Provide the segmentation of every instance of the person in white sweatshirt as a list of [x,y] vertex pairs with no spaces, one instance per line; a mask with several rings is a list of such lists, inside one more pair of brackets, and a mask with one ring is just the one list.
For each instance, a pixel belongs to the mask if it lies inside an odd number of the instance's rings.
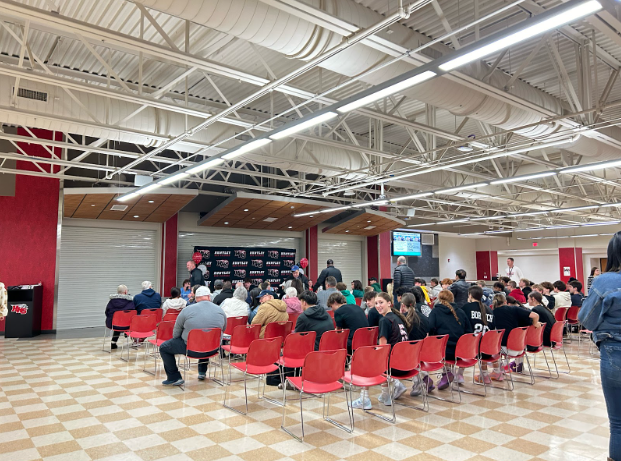
[[248,293],[245,287],[242,285],[236,288],[233,294],[233,297],[225,299],[220,306],[224,312],[227,318],[231,317],[248,316],[249,314],[249,306],[246,301]]
[[568,308],[572,306],[571,297],[570,293],[566,291],[567,288],[565,283],[559,280],[553,283],[554,290],[553,295],[555,301],[555,308],[564,307]]
[[162,307],[164,315],[169,309],[173,310],[180,311],[185,308],[187,303],[186,300],[181,297],[181,290],[174,286],[171,290],[171,297],[164,302]]

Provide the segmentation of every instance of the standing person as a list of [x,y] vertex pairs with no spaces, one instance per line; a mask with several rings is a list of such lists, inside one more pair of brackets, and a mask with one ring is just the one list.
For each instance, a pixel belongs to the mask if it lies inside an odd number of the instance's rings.
[[594,280],[597,276],[601,275],[601,271],[600,269],[596,267],[592,267],[589,277],[587,279],[587,294],[589,294],[591,289],[592,284]]
[[352,342],[355,331],[360,328],[368,327],[368,323],[367,318],[362,310],[355,304],[347,303],[345,296],[340,293],[332,293],[328,299],[328,305],[334,312],[334,319],[337,329],[349,329],[349,334],[347,344],[348,353],[352,354]]
[[[348,290],[347,291],[347,287],[345,283],[339,282],[341,283],[337,283],[336,287],[337,291],[340,291],[341,293],[346,299],[347,304],[351,304],[356,305],[355,298],[352,293]],[[326,299],[326,303],[329,308],[330,306]]]
[[145,309],[153,309],[160,308],[162,304],[161,298],[160,294],[153,290],[152,285],[150,281],[143,281],[142,284],[142,292],[134,296],[133,302],[137,311],[138,315],[140,315],[141,311]]
[[576,306],[581,307],[583,303],[584,295],[582,292],[582,283],[576,280],[569,283],[568,287],[570,295],[571,301],[572,306]]
[[[550,334],[551,334],[552,326],[557,322],[552,312],[542,304],[543,300],[543,295],[536,291],[532,291],[528,297],[528,305],[531,309],[531,311],[537,313],[539,316],[539,320],[542,324],[545,323],[543,339],[543,345],[546,347],[551,347]],[[537,350],[533,346],[528,346],[529,350]]]
[[[106,326],[108,329],[112,329],[112,321],[115,312],[120,311],[126,311],[135,309],[133,301],[133,297],[129,295],[127,286],[123,285],[119,285],[117,288],[117,293],[110,295],[108,303],[105,310],[106,322]],[[111,350],[117,349],[117,342],[121,332],[119,331],[114,331],[111,340]],[[1,286],[0,291],[5,286]],[[5,312],[2,316],[6,316]],[[0,310],[2,307],[0,304]]]
[[248,316],[249,306],[246,301],[248,295],[246,290],[242,284],[236,288],[233,294],[233,297],[225,299],[220,306],[224,312],[227,318],[231,317]]
[[200,285],[204,285],[204,279],[202,271],[198,268],[195,262],[190,260],[186,264],[187,269],[190,274],[190,286]]
[[382,292],[380,284],[378,282],[377,278],[373,277],[369,278],[369,285],[373,288],[376,293]]
[[290,280],[297,279],[301,281],[303,285],[305,290],[309,289],[309,280],[307,276],[302,273],[300,267],[297,265],[295,265],[291,267],[291,273],[287,279],[285,280]]
[[352,295],[356,298],[362,298],[364,294],[362,283],[360,280],[355,280],[351,282],[351,291]]
[[507,267],[505,270],[506,274],[509,279],[519,283],[520,279],[524,278],[523,272],[514,264],[514,258],[510,257],[507,260]]
[[317,303],[326,310],[328,310],[327,300],[332,293],[338,292],[336,287],[337,283],[336,277],[328,276],[325,280],[325,289],[321,290],[317,295]]
[[165,301],[162,307],[164,315],[170,308],[174,311],[180,311],[187,306],[187,302],[181,296],[181,290],[176,287],[171,288],[170,298]]
[[218,305],[221,305],[225,299],[232,298],[234,293],[232,286],[232,282],[230,280],[226,280],[223,284],[222,289],[218,295],[213,298],[213,302]]
[[307,289],[298,296],[303,311],[297,319],[295,327],[295,332],[316,331],[315,348],[313,349],[318,350],[322,335],[326,332],[334,329],[334,322],[325,309],[317,304],[317,295]]
[[[182,386],[184,382],[176,364],[175,355],[186,355],[187,343],[189,332],[194,329],[203,329],[218,328],[224,331],[227,323],[226,315],[221,308],[210,301],[211,293],[208,287],[199,286],[195,295],[196,302],[182,310],[175,323],[172,339],[164,342],[160,347],[160,355],[168,378],[161,384],[166,385]],[[208,359],[198,361],[198,380],[205,380],[208,364]]]
[[466,282],[466,271],[462,269],[456,270],[456,280],[449,288],[453,295],[454,299],[454,303],[455,307],[460,308],[468,302],[468,291],[470,287],[470,284]]
[[183,282],[181,292],[181,296],[186,302],[186,304],[189,300],[191,292],[191,286],[190,279],[185,279]]
[[621,367],[621,293],[619,289],[621,285],[621,232],[617,232],[610,240],[607,250],[607,265],[604,273],[594,279],[588,296],[584,302],[577,318],[585,328],[593,332],[592,337],[600,352],[600,370],[601,382],[606,403],[610,427],[609,460],[621,461],[621,380],[619,371]]
[[251,324],[257,324],[261,325],[260,338],[264,338],[265,331],[268,323],[288,321],[287,305],[284,301],[274,298],[272,290],[262,290],[258,296],[260,304],[255,315],[252,320]]
[[410,288],[415,285],[415,276],[413,271],[406,263],[408,262],[404,256],[399,256],[397,260],[397,265],[394,270],[393,277],[393,293],[396,293],[397,288],[403,287]]
[[553,294],[555,301],[555,308],[564,307],[568,308],[572,306],[571,297],[570,293],[566,291],[567,289],[566,284],[562,281],[558,280],[553,283]]
[[330,276],[334,278],[336,282],[342,282],[342,275],[340,270],[334,267],[334,263],[332,259],[328,259],[326,268],[322,270],[316,282],[313,286],[313,291],[317,291],[319,287],[323,287],[326,280]]

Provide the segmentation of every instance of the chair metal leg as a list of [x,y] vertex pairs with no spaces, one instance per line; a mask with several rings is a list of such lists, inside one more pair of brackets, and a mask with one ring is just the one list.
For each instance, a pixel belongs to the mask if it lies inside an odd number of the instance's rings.
[[372,412],[371,410],[362,410],[368,414],[374,416],[383,420],[394,424],[396,421],[396,415],[394,407],[395,403],[392,397],[393,392],[392,391],[392,384],[390,380],[392,378],[388,378],[388,393],[392,409],[392,418],[389,418],[380,414]]
[[[425,398],[427,388],[423,380],[420,371],[416,377],[418,381],[421,388],[421,394],[423,401],[423,406],[415,406],[406,404],[401,402],[393,401],[393,404],[417,410],[428,411],[428,407],[426,410],[426,396]],[[411,382],[414,383],[414,377]]]
[[[111,350],[107,350],[105,347],[105,345],[107,337],[108,328],[106,327],[104,327],[104,334],[103,338],[102,351],[106,352],[111,353]],[[113,334],[112,330],[109,331],[111,331],[111,335]]]

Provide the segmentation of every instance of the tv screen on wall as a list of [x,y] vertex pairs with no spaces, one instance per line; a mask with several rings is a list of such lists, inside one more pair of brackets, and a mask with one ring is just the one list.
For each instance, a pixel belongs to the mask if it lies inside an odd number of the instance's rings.
[[420,233],[406,232],[395,232],[392,233],[393,237],[392,246],[392,256],[421,256],[421,237]]

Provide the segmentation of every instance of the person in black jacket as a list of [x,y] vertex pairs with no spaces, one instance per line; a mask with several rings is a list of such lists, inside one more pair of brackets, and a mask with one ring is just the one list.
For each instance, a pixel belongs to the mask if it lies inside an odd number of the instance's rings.
[[197,268],[197,266],[194,261],[189,261],[185,264],[190,274],[190,286],[200,285],[204,285],[204,279],[203,274],[201,270]]
[[[125,311],[134,310],[133,297],[128,294],[128,288],[124,285],[119,285],[117,288],[117,294],[112,294],[105,310],[106,322],[105,321],[107,329],[112,329],[112,321],[115,312],[120,311]],[[114,331],[111,340],[111,350],[117,349],[117,342],[120,335],[120,331]]]
[[223,283],[223,288],[221,292],[214,298],[213,303],[217,305],[221,305],[224,300],[233,297],[234,291],[232,287],[232,282],[228,280]]
[[412,288],[415,284],[415,276],[413,270],[406,264],[407,260],[404,256],[400,256],[397,260],[397,266],[394,271],[393,276],[393,293],[396,293],[399,288],[401,287]]
[[300,272],[300,268],[298,265],[294,265],[291,269],[291,273],[287,279],[285,281],[289,280],[298,279],[302,282],[305,291],[309,289],[309,281],[308,277]]
[[318,288],[321,287],[325,288],[324,284],[327,277],[331,276],[335,278],[337,283],[342,281],[342,275],[340,270],[334,267],[333,259],[327,259],[327,268],[322,270],[316,282],[313,286],[313,291],[317,292]]
[[308,290],[304,290],[298,297],[303,311],[297,319],[295,327],[295,332],[316,331],[315,350],[318,350],[321,337],[325,332],[334,329],[334,322],[325,309],[321,306],[317,305],[317,298],[316,294]]
[[466,271],[462,269],[456,270],[456,281],[448,288],[452,293],[454,297],[454,303],[455,307],[460,308],[464,306],[468,301],[468,292],[471,285],[465,281],[466,275]]
[[[545,323],[543,338],[543,344],[546,348],[551,346],[550,336],[552,327],[556,322],[555,316],[553,314],[549,309],[542,305],[543,297],[540,293],[533,291],[528,295],[528,305],[531,309],[531,311],[538,314],[540,323]],[[535,349],[534,347],[528,346],[528,350],[531,351]]]
[[[412,293],[407,293],[401,297],[401,303],[400,312],[405,316],[406,322],[406,327],[408,330],[408,341],[422,340],[428,335],[429,329],[429,320],[422,312],[418,306],[423,304],[418,302],[419,297]],[[410,396],[414,397],[419,396],[422,392],[422,387],[423,379],[413,380]],[[419,296],[422,296],[422,289],[421,292]]]

